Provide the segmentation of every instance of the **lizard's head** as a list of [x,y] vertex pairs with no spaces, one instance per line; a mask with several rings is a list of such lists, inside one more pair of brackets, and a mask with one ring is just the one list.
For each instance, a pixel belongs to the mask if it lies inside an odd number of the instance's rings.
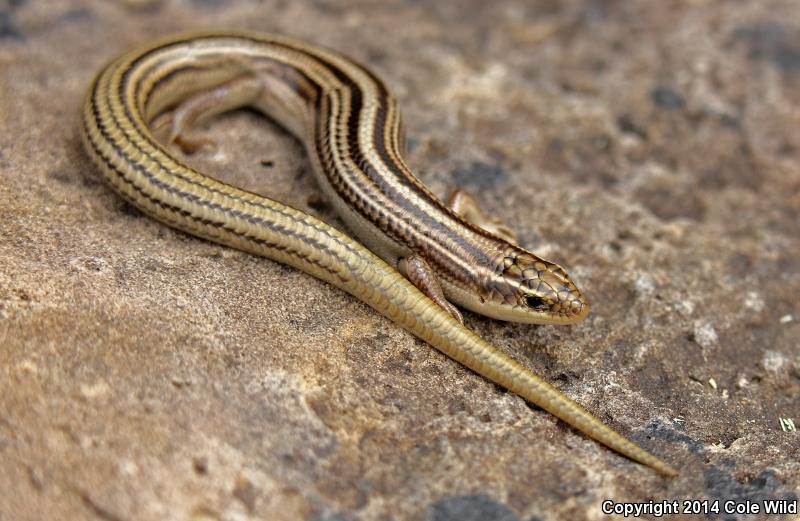
[[587,301],[581,292],[570,279],[565,270],[558,265],[544,260],[525,250],[514,248],[506,252],[495,268],[496,273],[484,283],[485,293],[475,307],[467,306],[480,313],[502,320],[524,323],[549,324],[568,324],[582,320],[587,316],[589,309]]

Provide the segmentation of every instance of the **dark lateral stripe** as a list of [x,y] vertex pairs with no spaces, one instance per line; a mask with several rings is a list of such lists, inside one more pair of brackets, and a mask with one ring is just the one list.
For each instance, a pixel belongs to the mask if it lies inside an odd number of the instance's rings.
[[[413,200],[409,200],[390,185],[384,174],[380,173],[359,153],[357,130],[352,128],[353,116],[356,112],[354,107],[350,117],[350,123],[347,127],[351,159],[355,162],[363,175],[350,179],[349,183],[358,183],[357,179],[372,185],[373,193],[377,197],[367,200],[357,198],[345,178],[345,174],[332,169],[324,173],[332,185],[362,216],[375,224],[389,237],[398,243],[407,244],[413,249],[424,252],[426,257],[434,261],[434,267],[450,267],[436,270],[440,277],[463,286],[474,284],[474,274],[475,266],[491,265],[491,260],[487,257],[486,249],[464,234],[452,234],[447,225],[425,210],[414,205]],[[394,178],[399,180],[420,198],[439,208],[446,215],[452,218],[454,226],[465,225],[451,210],[443,206],[414,178],[409,178],[403,171],[399,171],[386,153],[384,148],[383,160],[387,169],[395,174]],[[377,124],[373,137],[383,143],[382,127]],[[478,234],[484,236],[486,241],[495,239],[480,229]],[[353,83],[347,92],[363,92]],[[461,252],[461,262],[453,258],[454,252]],[[318,127],[325,127],[327,123],[323,122]],[[411,216],[417,221],[412,223]],[[466,228],[473,229],[470,224]],[[324,148],[324,144],[317,145]]]
[[[91,100],[90,106],[97,129],[104,140],[104,144],[113,150],[122,161],[144,177],[154,186],[201,206],[224,213],[237,220],[245,220],[253,224],[265,227],[274,233],[294,238],[326,253],[344,265],[347,261],[324,244],[297,233],[285,227],[251,214],[233,211],[214,203],[178,189],[162,182],[142,165],[128,156],[113,144],[99,114],[96,104]],[[287,253],[316,266],[338,278],[343,282],[348,282],[340,274],[323,264],[298,251],[239,231],[229,227],[222,222],[201,218],[184,209],[166,203],[154,197],[126,176],[124,171],[117,167],[113,159],[104,153],[97,142],[93,138],[90,129],[84,128],[94,153],[103,161],[101,165],[113,170],[130,188],[154,205],[163,208],[201,225],[216,227],[253,243]],[[292,215],[281,214],[297,222]],[[181,225],[180,221],[176,221],[176,225]]]
[[[279,251],[298,258],[307,263],[315,266],[339,279],[343,283],[347,283],[348,279],[320,262],[309,257],[294,249],[232,229],[217,221],[199,218],[186,210],[166,203],[152,196],[125,176],[123,172],[112,163],[109,157],[104,154],[97,144],[89,136],[89,141],[93,151],[104,163],[99,166],[111,169],[117,174],[117,178],[122,180],[135,192],[152,204],[172,213],[199,224],[219,228],[230,234],[235,235],[245,240],[273,250]],[[141,206],[137,201],[121,190],[114,190],[128,202],[139,208]],[[175,219],[171,224],[189,233],[195,233],[179,219]],[[290,230],[283,228],[279,230],[265,222],[261,224],[277,232],[296,237]],[[303,241],[310,244],[304,237],[299,237]],[[211,237],[212,242],[221,242]],[[329,253],[333,253],[326,248],[321,248]],[[314,243],[310,245],[320,247]]]
[[[350,103],[350,111],[347,124],[348,131],[347,142],[349,146],[348,152],[354,163],[360,167],[366,178],[372,181],[375,188],[384,193],[392,193],[384,178],[372,166],[360,152],[358,138],[358,120],[363,109],[363,92],[358,84],[345,72],[331,62],[316,54],[312,54],[308,49],[300,48],[269,40],[261,40],[240,36],[239,38],[261,45],[267,44],[309,56],[346,86],[351,96]],[[392,158],[387,152],[383,142],[383,127],[380,120],[385,120],[389,95],[383,84],[373,74],[357,64],[351,62],[372,80],[380,96],[379,103],[380,108],[379,121],[374,130],[373,140],[386,168],[395,173],[395,178],[416,192],[418,196],[430,200],[430,195],[417,181],[408,177],[405,172],[398,172]],[[118,85],[118,93],[121,99],[126,99],[124,91],[130,80],[130,75],[139,68],[141,61],[152,56],[152,53],[166,50],[172,47],[186,42],[179,40],[155,47],[129,64],[126,68]],[[331,183],[342,196],[354,197],[340,181],[341,177],[329,169],[324,172]],[[317,94],[317,100],[321,100],[322,86],[313,81],[303,70],[292,67],[308,84],[315,86]],[[130,102],[122,104],[126,117],[133,122],[137,121],[130,112]],[[135,99],[139,99],[142,82],[138,82],[134,85]],[[149,72],[137,71],[145,78]],[[157,144],[148,139],[150,145],[159,148]],[[148,138],[144,133],[140,130],[141,137]],[[153,69],[157,68],[160,64],[154,64]],[[187,166],[177,162],[182,168]],[[364,214],[365,218],[370,218],[369,214]],[[151,92],[157,89],[153,85]],[[337,93],[342,102],[341,93]],[[140,151],[144,151],[134,142]],[[359,205],[365,211],[365,205]],[[130,133],[126,132],[127,137],[131,137]],[[387,234],[393,230],[386,229]],[[115,121],[118,127],[120,121]],[[401,212],[395,212],[399,217]]]
[[[125,70],[120,81],[114,85],[118,87],[117,92],[123,103],[121,104],[127,121],[139,131],[134,135],[122,125],[116,113],[109,107],[109,114],[116,128],[129,138],[130,144],[138,151],[143,154],[150,152],[142,148],[134,137],[142,139],[155,150],[164,152],[161,145],[150,138],[146,131],[137,124],[136,119],[130,111],[131,104],[127,100],[124,90],[128,80],[127,76],[134,69],[130,67]],[[181,171],[176,171],[170,168],[161,161],[159,157],[150,158],[162,171],[175,176],[189,183],[215,193],[230,197],[245,204],[264,208],[264,206],[252,201],[247,200],[230,193],[221,191],[198,182],[194,179],[181,175]],[[169,160],[173,162],[182,170],[194,171],[189,166],[182,163],[170,155]],[[237,188],[237,190],[258,197],[263,197],[258,194]],[[140,82],[134,87],[138,90],[141,84]],[[308,81],[314,83],[309,77]],[[111,77],[108,82],[111,83]]]
[[[357,63],[345,58],[341,58],[360,70],[372,81],[378,93],[378,103],[372,137],[372,144],[386,169],[394,174],[394,178],[410,189],[419,197],[437,208],[458,225],[464,225],[476,234],[488,240],[494,240],[493,236],[481,228],[464,221],[429,192],[414,175],[396,165],[403,162],[394,146],[391,153],[386,145],[384,134],[390,95],[384,84],[368,70]],[[348,131],[347,141],[351,158],[382,193],[391,194],[389,202],[394,203],[404,197],[389,187],[384,178],[363,155],[359,146],[359,119],[363,106],[363,90],[348,74],[321,56],[314,54],[313,57],[322,64],[346,86],[351,94],[351,108],[346,127]],[[433,229],[442,230],[440,237],[449,237],[462,251],[466,251],[476,259],[486,256],[484,250],[462,234],[457,236],[447,233],[447,225],[423,211],[418,211],[416,217],[424,221]],[[399,222],[405,213],[402,205],[394,212],[395,218],[387,220],[387,225],[380,226],[383,231],[401,242],[408,242],[409,237],[401,234],[400,230],[392,228],[390,222]],[[430,241],[428,247],[441,246],[437,241]],[[364,217],[374,222],[373,216],[361,212]],[[325,172],[330,180],[331,173]]]
[[[347,123],[349,152],[355,164],[360,165],[369,164],[358,149],[358,120],[363,107],[363,93],[359,85],[344,71],[329,60],[308,48],[294,46],[284,42],[251,36],[246,34],[215,35],[207,36],[209,40],[217,39],[246,40],[253,44],[268,45],[309,56],[347,87],[351,94],[351,109]],[[387,168],[394,173],[396,179],[422,197],[437,205],[447,214],[448,209],[431,198],[429,193],[415,178],[411,178],[406,172],[398,171],[394,165],[395,159],[390,156],[383,142],[382,125],[375,125],[373,140],[376,150]],[[378,93],[380,110],[385,114],[388,104],[387,100],[390,95],[382,81],[366,68],[355,62],[330,51],[334,55],[351,64],[371,80]],[[187,43],[187,39],[168,42],[148,49],[129,64],[124,72],[120,86],[126,85],[129,73],[138,68],[140,62],[154,53]],[[370,168],[363,172],[379,186],[381,177],[375,170]],[[301,70],[294,68],[311,85],[317,84]],[[129,103],[124,103],[126,114],[132,121],[133,119],[128,111]],[[141,84],[137,84],[136,91],[138,95]],[[120,96],[124,99],[124,92],[119,91]]]
[[[192,178],[180,175],[163,164],[156,155],[148,155],[147,151],[138,146],[134,140],[129,140],[133,147],[141,153],[147,155],[165,175],[177,177],[186,182],[203,190],[239,201],[246,205],[259,208],[276,213],[299,224],[301,221],[291,214],[285,212],[278,208],[251,200],[244,199],[236,194],[205,185]],[[114,145],[114,141],[107,129],[99,112],[96,102],[100,95],[98,91],[99,87],[99,81],[93,87],[91,98],[91,105],[95,121],[98,123],[98,128],[108,144],[122,160],[134,166],[137,172],[151,179],[153,175],[122,149]],[[217,205],[212,205],[206,201],[190,193],[173,191],[169,186],[159,181],[158,186],[168,191],[185,197],[195,203],[205,205],[210,208],[225,211],[226,209]],[[125,132],[121,123],[109,105],[110,119],[118,131],[130,137],[129,133]],[[332,239],[336,240],[327,230],[314,226],[314,229]],[[269,199],[262,196],[236,188],[237,191],[243,192],[263,200]],[[249,220],[260,218],[251,214],[242,212],[241,216]],[[350,251],[356,253],[350,245],[342,244]],[[180,165],[188,171],[194,172],[191,168]],[[304,225],[313,226],[312,224],[302,221]]]
[[[244,40],[256,45],[266,45],[302,54],[314,60],[315,66],[335,77],[342,85],[343,89],[328,89],[315,81],[302,69],[282,61],[265,58],[290,68],[317,92],[315,103],[315,146],[323,172],[331,186],[365,218],[375,224],[388,236],[397,242],[409,244],[434,259],[441,276],[467,284],[473,284],[475,265],[492,265],[487,256],[486,242],[494,238],[483,230],[463,221],[428,191],[405,166],[394,143],[386,143],[387,125],[392,124],[397,111],[384,84],[369,71],[356,63],[332,53],[364,75],[375,90],[377,104],[370,143],[384,172],[367,160],[362,151],[359,140],[360,119],[364,110],[365,92],[349,73],[327,58],[310,49],[267,39],[252,38],[246,35],[218,35],[208,39]],[[132,105],[125,95],[135,74],[134,101],[138,101],[145,78],[157,73],[168,62],[153,54],[187,43],[182,40],[175,40],[150,49],[126,65],[119,80],[116,73],[109,78],[110,88],[116,89],[124,115],[138,132],[121,123],[115,110],[109,110],[115,126],[129,138],[132,146],[151,157],[162,171],[185,181],[250,205],[255,204],[227,192],[221,192],[182,174],[185,166],[171,156],[167,159],[181,168],[170,169],[162,158],[141,147],[145,145],[163,153],[163,147],[152,139],[131,112]],[[324,92],[338,100],[340,109],[347,109],[350,113],[331,114],[331,103],[324,111],[325,97]],[[355,171],[339,172],[332,161],[336,158],[351,162],[357,167]],[[189,70],[188,66],[170,71],[157,80],[149,92],[155,92],[159,83],[176,74]],[[408,188],[418,199],[408,198],[397,190],[393,183]],[[338,136],[339,124],[329,128],[332,116],[344,123],[344,136]],[[449,231],[453,226],[470,230],[472,234],[453,234]],[[422,201],[439,210],[430,214],[418,205]],[[344,144],[347,148],[331,151],[330,144],[336,146]],[[142,69],[144,59],[152,59],[153,63]],[[297,91],[297,85],[289,82],[289,86]],[[355,186],[366,195],[355,192]],[[408,218],[414,216],[417,226]],[[388,131],[396,132],[396,127]]]
[[[299,47],[273,40],[254,38],[247,35],[223,35],[221,36],[209,36],[208,39],[222,38],[239,39],[258,45],[269,45],[285,50],[302,54],[314,59],[318,65],[340,81],[350,93],[350,111],[346,125],[348,132],[347,136],[348,152],[354,163],[362,168],[366,177],[372,180],[377,188],[381,188],[385,194],[388,188],[383,177],[374,170],[360,151],[358,136],[359,125],[358,121],[363,109],[363,91],[350,75],[329,60],[309,48]],[[377,124],[374,130],[373,143],[386,168],[393,172],[395,178],[412,190],[420,197],[430,200],[430,194],[416,179],[410,178],[406,172],[398,171],[395,165],[396,159],[387,152],[383,138],[383,124]],[[332,53],[341,59],[351,64],[371,80],[377,91],[379,108],[378,121],[385,120],[389,104],[388,99],[390,95],[383,82],[370,71],[353,61]],[[128,83],[130,74],[139,67],[142,60],[151,57],[153,53],[186,43],[185,40],[177,40],[152,48],[129,64],[123,74],[119,94],[124,99],[123,87]],[[321,100],[323,87],[310,78],[303,70],[292,67],[307,83],[317,88],[317,100]],[[133,119],[128,109],[131,103],[123,103],[128,118]],[[141,82],[135,86],[136,100],[140,94]],[[325,173],[334,186],[341,186],[331,178],[331,172]],[[446,207],[439,205],[446,213]],[[140,72],[145,77],[147,72]],[[278,62],[290,67],[283,62]]]
[[[316,106],[322,91],[322,86],[312,79],[301,70],[285,63],[271,58],[263,57],[250,57],[254,62],[269,62],[292,69],[312,91],[308,92],[304,86],[286,77],[281,77],[282,81],[291,86],[294,91],[301,94],[306,103]],[[144,97],[145,104],[153,94],[159,90],[166,83],[185,73],[193,71],[206,71],[215,69],[215,65],[187,64],[181,67],[175,67],[155,80]],[[128,75],[135,69],[143,77],[148,77],[162,65],[155,64],[146,71],[138,71],[138,69],[128,68],[124,72],[120,85],[124,86],[130,82]],[[135,84],[134,99],[138,100],[142,99],[143,82],[139,81]],[[126,115],[131,116],[127,108],[129,104],[126,103]]]

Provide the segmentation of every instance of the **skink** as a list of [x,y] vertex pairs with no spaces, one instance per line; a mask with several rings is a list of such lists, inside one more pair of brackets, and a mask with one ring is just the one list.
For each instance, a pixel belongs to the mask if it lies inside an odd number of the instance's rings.
[[[568,324],[584,318],[589,310],[585,299],[562,268],[516,245],[511,230],[483,214],[469,195],[458,190],[447,207],[416,178],[401,158],[404,137],[396,102],[382,81],[362,66],[334,52],[286,37],[239,31],[219,31],[171,37],[122,55],[100,71],[90,86],[83,112],[83,140],[86,149],[114,191],[146,214],[190,234],[285,263],[343,289],[452,358],[551,413],[593,439],[670,477],[678,473],[670,466],[611,429],[571,399],[463,326],[460,312],[452,303],[487,316],[509,321],[546,324]],[[274,119],[303,141],[322,191],[362,244],[310,215],[276,201],[217,181],[181,163],[153,133],[154,121],[167,121],[168,138],[188,149],[201,144],[189,132],[199,121],[238,107],[251,107]]]

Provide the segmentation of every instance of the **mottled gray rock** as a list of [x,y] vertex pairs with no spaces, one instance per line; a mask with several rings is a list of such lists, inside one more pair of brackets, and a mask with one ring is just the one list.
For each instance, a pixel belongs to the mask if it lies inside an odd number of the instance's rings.
[[[782,430],[787,418],[800,425],[800,15],[795,2],[530,2],[132,1],[0,2],[0,459],[0,520],[79,519],[260,519],[281,520],[602,519],[601,502],[692,498],[746,501],[799,498],[800,433]],[[80,148],[79,110],[90,76],[113,55],[161,34],[207,26],[241,27],[303,36],[356,57],[385,78],[401,101],[410,144],[409,163],[431,189],[444,197],[457,183],[474,191],[487,210],[509,222],[526,246],[565,265],[592,302],[592,314],[580,325],[559,328],[512,325],[466,314],[467,325],[578,400],[604,420],[682,469],[680,477],[670,481],[622,458],[448,359],[349,296],[294,270],[175,232],[128,207],[104,185]],[[270,195],[340,225],[332,210],[322,203],[300,145],[276,126],[248,113],[236,113],[210,124],[218,149],[186,160],[229,182]]]

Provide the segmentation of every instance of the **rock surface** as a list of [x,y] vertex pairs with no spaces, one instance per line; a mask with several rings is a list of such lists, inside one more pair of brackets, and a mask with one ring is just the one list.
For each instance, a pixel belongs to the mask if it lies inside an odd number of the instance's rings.
[[[665,2],[510,2],[154,1],[10,0],[0,4],[0,497],[0,520],[78,519],[131,520],[509,520],[602,519],[601,501],[799,499],[800,432],[787,430],[786,418],[800,425],[800,10],[792,0],[756,2],[669,1]],[[587,406],[605,421],[679,467],[682,475],[670,481],[620,457],[446,358],[351,297],[290,268],[178,233],[136,212],[104,186],[79,145],[79,109],[90,76],[115,54],[160,35],[209,25],[291,33],[337,49],[364,62],[385,78],[400,99],[410,142],[409,164],[441,197],[458,184],[476,193],[486,209],[515,227],[524,245],[565,265],[593,303],[590,318],[572,328],[513,325],[466,314],[467,325]],[[221,116],[209,129],[219,148],[190,159],[203,170],[341,224],[315,197],[319,193],[299,144],[274,125],[250,113]]]

